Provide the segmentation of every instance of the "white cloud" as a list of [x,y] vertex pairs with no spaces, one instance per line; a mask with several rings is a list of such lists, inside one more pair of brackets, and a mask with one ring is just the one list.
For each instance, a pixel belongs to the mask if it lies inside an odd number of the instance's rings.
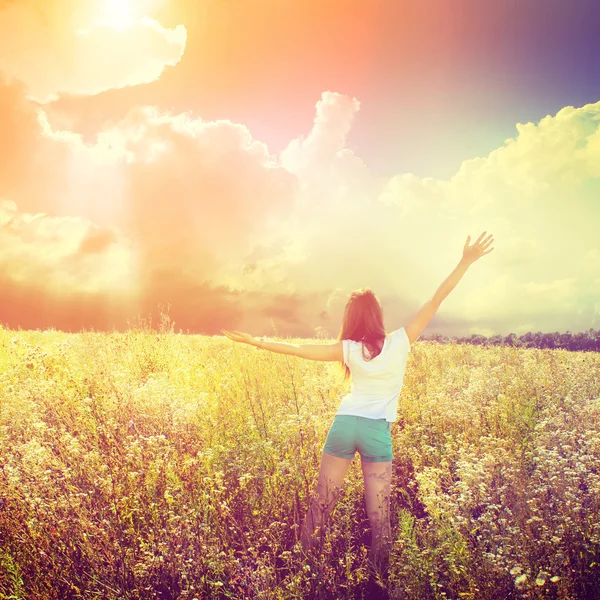
[[[112,224],[132,241],[135,267],[149,286],[148,302],[172,290],[174,301],[185,304],[187,319],[202,305],[203,315],[217,310],[218,318],[236,318],[240,329],[246,325],[256,331],[275,314],[293,332],[328,331],[335,335],[348,292],[359,287],[371,286],[383,301],[388,329],[398,327],[430,297],[458,262],[468,233],[472,243],[483,230],[495,235],[495,251],[474,264],[443,304],[436,318],[445,334],[460,334],[460,328],[497,333],[520,332],[515,324],[542,331],[588,329],[597,315],[599,247],[597,234],[599,125],[600,104],[562,111],[535,124],[518,125],[518,135],[486,157],[465,161],[456,175],[448,181],[400,174],[382,182],[371,174],[360,158],[344,146],[360,105],[355,99],[326,92],[317,104],[313,127],[306,137],[291,142],[278,158],[244,126],[227,121],[207,122],[188,114],[174,115],[139,106],[88,144],[75,132],[58,131],[41,116],[35,134],[44,148],[44,174],[57,173],[56,180],[44,180],[48,198],[61,198],[64,216],[75,215],[80,221],[36,223],[40,205],[21,216],[17,255],[42,265],[35,255],[37,237],[51,260],[47,239],[60,238],[56,259],[68,257],[76,245],[73,231],[82,232],[91,220],[101,228],[86,237],[91,261],[120,247],[105,230]],[[13,194],[17,203],[38,177],[32,165]],[[220,292],[199,294],[195,286],[206,280]],[[26,115],[29,139],[26,149],[34,148],[31,115]],[[29,237],[33,253],[23,247]],[[12,135],[19,131],[11,119]],[[20,118],[18,102],[13,117]]]
[[93,95],[111,89],[148,83],[158,79],[166,66],[176,65],[183,55],[187,33],[183,24],[169,30],[150,18],[142,17],[120,28],[98,22],[93,15],[94,3],[77,0],[18,0],[0,10],[0,71],[25,83],[30,97],[42,103],[54,100],[62,93]]
[[292,140],[282,152],[280,157],[281,163],[287,170],[302,177],[308,183],[321,183],[335,181],[343,185],[344,176],[367,170],[362,160],[344,146],[354,118],[360,107],[358,100],[333,92],[324,92],[316,105],[316,114],[312,129],[307,136]]
[[44,286],[47,292],[65,294],[71,291],[84,292],[105,292],[133,294],[136,290],[137,268],[134,255],[129,243],[117,228],[100,228],[87,220],[77,217],[56,217],[43,213],[33,214],[20,212],[15,202],[5,199],[0,201],[0,269],[12,283],[29,282]]
[[[465,161],[450,181],[420,178],[406,172],[390,178],[375,195],[365,199],[363,191],[330,176],[316,181],[309,158],[320,154],[297,140],[282,155],[282,163],[298,173],[304,193],[319,200],[302,202],[294,227],[308,259],[303,263],[279,266],[298,289],[323,289],[330,281],[346,290],[369,284],[383,295],[397,295],[408,300],[414,310],[431,295],[458,262],[468,233],[472,244],[482,231],[495,234],[494,252],[475,263],[437,313],[443,318],[478,321],[477,327],[494,331],[483,324],[487,318],[507,334],[513,321],[523,315],[532,327],[552,330],[586,328],[585,313],[592,311],[594,292],[589,278],[598,250],[598,206],[600,151],[600,102],[580,108],[568,107],[536,123],[517,125],[518,135],[485,157]],[[330,137],[318,103],[314,129],[307,139],[326,139],[317,172],[339,148],[331,140],[345,140],[358,106],[333,96],[328,104],[330,122],[347,124],[333,128]],[[331,113],[337,105],[340,114],[334,119]],[[373,180],[371,191],[379,189]]]

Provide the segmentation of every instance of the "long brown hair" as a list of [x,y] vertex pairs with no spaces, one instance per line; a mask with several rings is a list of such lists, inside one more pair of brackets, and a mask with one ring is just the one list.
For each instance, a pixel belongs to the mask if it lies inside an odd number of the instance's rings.
[[[383,321],[383,311],[380,301],[370,288],[366,287],[352,292],[345,307],[341,329],[337,339],[338,341],[346,339],[362,342],[362,351],[363,357],[366,361],[375,358],[382,350],[386,334]],[[344,380],[350,378],[350,371],[347,365],[342,362]],[[367,347],[370,357],[365,356],[365,347]]]

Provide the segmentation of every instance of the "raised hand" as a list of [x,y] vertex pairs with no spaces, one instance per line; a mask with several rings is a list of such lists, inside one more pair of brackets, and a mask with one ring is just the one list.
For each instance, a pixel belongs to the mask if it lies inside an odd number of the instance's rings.
[[256,345],[257,341],[252,335],[235,330],[232,332],[222,329],[221,332],[230,339],[235,342],[248,343],[246,344]]
[[495,248],[488,248],[494,242],[492,233],[482,241],[483,238],[486,233],[485,230],[479,237],[476,242],[469,246],[470,236],[468,236],[463,249],[463,256],[462,260],[472,264],[482,256],[491,252]]

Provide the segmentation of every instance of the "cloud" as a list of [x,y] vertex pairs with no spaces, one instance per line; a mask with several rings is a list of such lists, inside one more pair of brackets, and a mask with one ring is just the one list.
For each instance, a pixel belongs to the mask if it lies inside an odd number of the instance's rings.
[[506,140],[504,145],[490,153],[487,157],[467,160],[463,162],[459,171],[445,186],[449,209],[477,214],[488,210],[501,201],[504,209],[512,211],[525,207],[531,209],[541,202],[545,207],[550,202],[560,210],[565,204],[557,191],[569,191],[577,188],[590,179],[600,177],[600,102],[579,108],[565,107],[554,116],[548,115],[538,123],[516,124],[518,136]]
[[183,54],[187,34],[183,24],[169,30],[148,17],[141,16],[121,27],[99,19],[101,5],[97,2],[78,0],[18,0],[0,6],[0,70],[8,77],[24,82],[30,97],[43,104],[55,100],[62,93],[93,95],[112,89],[152,82],[159,78],[165,67],[177,65]]
[[[247,257],[252,255],[255,246],[286,243],[273,224],[293,212],[298,179],[279,166],[263,144],[254,140],[246,127],[226,121],[206,122],[187,114],[171,115],[150,107],[134,108],[119,122],[101,131],[93,143],[85,143],[81,135],[53,129],[42,110],[37,112],[19,94],[19,86],[3,86],[13,99],[7,107],[15,144],[19,142],[19,132],[27,132],[21,161],[14,163],[23,170],[11,188],[14,201],[3,202],[2,267],[13,276],[8,278],[3,294],[2,312],[12,314],[9,299],[22,297],[14,290],[27,285],[44,288],[33,296],[41,320],[51,303],[47,294],[75,294],[77,288],[90,294],[85,302],[96,305],[93,289],[99,297],[127,295],[129,302],[113,314],[115,326],[122,326],[137,313],[156,312],[158,304],[173,304],[173,315],[185,329],[194,326],[213,333],[250,313],[267,323],[271,300],[258,291],[262,306],[246,306],[240,293],[228,279],[228,271],[239,279]],[[42,195],[36,181],[52,172],[57,175],[44,181],[45,189]],[[43,159],[27,164],[26,158],[38,152]],[[21,198],[41,214],[23,210]],[[275,315],[282,309],[272,308]]]
[[288,171],[299,176],[307,183],[336,182],[343,185],[347,177],[352,173],[356,176],[357,172],[364,174],[366,168],[363,162],[344,146],[354,118],[360,107],[358,100],[333,92],[324,92],[316,105],[316,114],[312,129],[307,136],[292,140],[282,152],[280,157],[281,163]]
[[43,213],[35,214],[19,212],[15,203],[8,200],[0,200],[0,263],[9,280],[18,281],[35,281],[54,291],[67,294],[71,291],[130,291],[135,280],[135,272],[127,242],[117,230],[100,228],[87,220],[76,217],[54,217]]
[[[596,231],[599,223],[597,198],[600,189],[600,102],[579,108],[565,107],[554,116],[545,116],[539,123],[517,124],[517,134],[487,156],[464,161],[457,174],[448,181],[417,178],[406,174],[392,178],[380,196],[380,202],[396,207],[404,222],[421,228],[419,233],[434,255],[444,256],[444,247],[460,247],[469,232],[472,240],[483,230],[494,233],[495,251],[475,265],[439,310],[458,315],[462,310],[470,318],[484,325],[491,315],[502,315],[501,331],[505,332],[521,318],[528,320],[523,325],[554,331],[558,329],[587,329],[595,290],[592,280],[593,268],[591,262],[599,247]],[[432,223],[446,223],[446,232],[430,231]]]
[[439,211],[444,198],[444,189],[441,183],[432,178],[419,178],[411,173],[406,173],[391,177],[380,195],[379,200],[385,205],[398,207],[400,216],[404,219],[420,219],[429,211],[434,210]]
[[133,107],[122,119],[104,126],[93,140],[58,126],[24,97],[23,86],[0,84],[6,117],[0,123],[0,194],[5,197],[0,220],[0,268],[5,274],[0,294],[0,322],[76,325],[125,325],[126,320],[169,304],[178,328],[217,334],[221,327],[294,336],[337,335],[348,292],[370,285],[382,299],[388,330],[401,326],[435,291],[459,261],[467,234],[473,242],[483,229],[496,235],[495,251],[474,264],[439,310],[430,328],[449,335],[479,330],[506,334],[524,326],[545,331],[588,329],[598,317],[598,271],[597,210],[600,151],[599,104],[565,109],[534,124],[518,125],[516,137],[484,157],[467,160],[449,181],[402,173],[383,181],[372,174],[360,158],[345,146],[361,105],[355,99],[326,91],[316,105],[313,127],[276,156],[243,125],[224,120],[209,122],[189,113],[173,114],[151,107]]
[[0,321],[25,328],[41,328],[54,327],[70,330],[78,330],[83,327],[108,328],[117,313],[134,310],[137,303],[136,282],[138,271],[129,241],[117,229],[102,229],[84,219],[73,217],[54,217],[43,213],[35,214],[19,212],[14,202],[0,199],[0,290]]
[[[473,327],[506,334],[522,323],[547,330],[590,328],[597,294],[591,260],[598,255],[597,210],[600,156],[600,102],[579,108],[567,107],[554,116],[547,116],[537,124],[517,124],[517,136],[485,157],[467,160],[450,180],[417,177],[410,173],[399,174],[380,185],[370,176],[370,188],[355,188],[350,169],[343,181],[329,175],[315,179],[310,161],[317,153],[301,140],[293,142],[282,155],[282,163],[297,171],[304,194],[295,215],[296,243],[304,260],[280,261],[273,273],[285,274],[295,291],[315,291],[333,285],[349,290],[369,284],[386,298],[390,324],[402,322],[427,300],[458,263],[467,234],[473,243],[483,230],[495,234],[494,252],[477,262],[445,301],[433,322],[433,329],[443,320],[473,322]],[[340,152],[334,141],[347,139],[349,118],[356,118],[349,98],[342,102],[335,95],[328,98],[328,110],[339,108],[339,120],[318,118],[308,139],[324,139],[327,151],[320,155],[316,171],[326,169]],[[346,294],[333,312],[338,316]]]
[[25,99],[25,88],[22,83],[14,81],[9,84],[0,74],[0,92],[2,115],[0,122],[0,194],[6,197],[18,199],[20,209],[26,212],[51,212],[61,209],[53,191],[65,184],[64,180],[66,163],[66,148],[60,146],[44,136],[35,105]]

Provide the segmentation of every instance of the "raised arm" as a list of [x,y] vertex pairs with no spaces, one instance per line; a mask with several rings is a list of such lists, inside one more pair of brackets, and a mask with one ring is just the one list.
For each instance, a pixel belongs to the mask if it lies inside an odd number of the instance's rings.
[[470,265],[471,265],[482,256],[494,250],[488,247],[494,242],[492,234],[483,240],[486,232],[484,231],[473,245],[469,246],[470,236],[468,236],[463,249],[463,255],[458,264],[452,272],[439,287],[431,299],[426,302],[404,328],[406,332],[411,345],[416,341],[437,311],[442,302],[454,288],[460,280]]

